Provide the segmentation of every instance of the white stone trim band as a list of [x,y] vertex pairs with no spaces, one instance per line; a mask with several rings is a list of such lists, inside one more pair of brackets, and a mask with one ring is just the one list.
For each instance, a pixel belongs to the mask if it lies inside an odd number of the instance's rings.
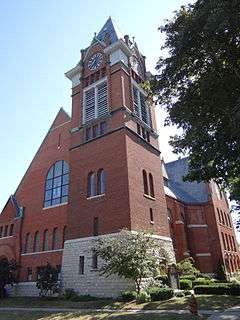
[[203,227],[207,227],[207,224],[190,224],[186,226],[189,228],[194,228]]

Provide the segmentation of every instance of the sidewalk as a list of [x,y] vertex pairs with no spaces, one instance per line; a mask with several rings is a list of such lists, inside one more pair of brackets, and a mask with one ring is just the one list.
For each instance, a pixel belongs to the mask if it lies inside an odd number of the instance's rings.
[[212,315],[211,316],[208,320],[240,320],[240,306],[235,306],[237,307],[230,308],[226,310],[223,312],[219,312]]
[[[180,315],[189,314],[191,313],[187,310],[174,310],[176,309],[169,310],[165,309],[159,310],[154,310],[132,309],[104,309],[106,308],[98,309],[87,309],[67,308],[35,307],[34,308],[22,307],[0,307],[0,312],[23,311],[28,311],[35,312],[33,311],[44,312],[63,312],[84,313],[105,313],[103,312],[112,313],[125,313],[152,314],[167,314],[165,313],[174,314],[178,314]],[[201,310],[200,314],[205,315],[213,315],[214,313],[218,313],[218,311],[210,310]]]

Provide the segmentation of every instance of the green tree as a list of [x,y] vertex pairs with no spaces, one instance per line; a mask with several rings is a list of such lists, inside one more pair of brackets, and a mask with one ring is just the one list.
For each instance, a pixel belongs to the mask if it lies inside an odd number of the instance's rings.
[[168,52],[166,56],[161,56],[157,64],[158,73],[152,81],[152,89],[158,97],[159,104],[167,109],[169,115],[166,121],[166,125],[172,124],[182,129],[181,133],[172,137],[170,142],[176,152],[189,155],[189,165],[190,171],[186,178],[187,180],[208,181],[213,179],[220,185],[229,189],[231,197],[240,204],[240,0],[199,0],[192,4],[182,6],[172,19],[167,21],[159,30],[165,34],[165,43],[162,49]]
[[180,275],[189,275],[196,276],[200,274],[200,272],[194,265],[194,260],[191,258],[187,258],[177,263],[177,269]]
[[18,278],[18,276],[17,272],[20,266],[17,264],[15,260],[12,260],[8,261],[8,259],[4,258],[3,257],[0,261],[0,298],[4,298],[5,296],[6,291],[5,289],[6,285],[12,285],[17,282]]
[[45,297],[43,296],[48,296],[58,292],[59,291],[58,276],[58,272],[57,268],[55,268],[48,263],[44,266],[38,267],[38,278],[36,282],[36,286],[40,291],[40,296]]
[[100,274],[108,276],[113,274],[133,280],[138,294],[140,293],[142,279],[156,276],[159,272],[159,264],[162,258],[168,259],[166,252],[163,249],[159,248],[159,243],[149,234],[143,231],[135,233],[132,233],[126,230],[122,230],[118,236],[112,237],[105,237],[97,240],[94,250],[98,256],[104,260],[103,264],[99,269]]

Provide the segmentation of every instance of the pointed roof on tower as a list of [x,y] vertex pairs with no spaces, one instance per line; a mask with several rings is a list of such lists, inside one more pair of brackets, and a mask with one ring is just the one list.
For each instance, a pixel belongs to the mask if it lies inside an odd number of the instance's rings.
[[107,35],[108,37],[109,35],[111,44],[115,43],[116,42],[120,39],[123,38],[123,35],[114,21],[110,16],[102,28],[96,36],[96,38],[103,43]]

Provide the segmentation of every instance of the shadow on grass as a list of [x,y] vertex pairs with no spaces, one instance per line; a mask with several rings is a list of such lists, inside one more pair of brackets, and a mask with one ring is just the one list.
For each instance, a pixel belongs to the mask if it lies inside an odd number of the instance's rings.
[[[14,319],[23,320],[157,320],[161,319],[168,320],[178,320],[182,319],[182,315],[170,314],[165,313],[160,315],[154,314],[131,314],[127,313],[121,314],[110,314],[106,313],[96,314],[90,314],[64,313],[54,313],[50,314],[35,312],[21,312],[15,313],[17,312],[6,313],[2,312],[4,313],[0,313],[0,320],[16,320]],[[197,318],[190,315],[184,315],[184,320],[194,320]]]

